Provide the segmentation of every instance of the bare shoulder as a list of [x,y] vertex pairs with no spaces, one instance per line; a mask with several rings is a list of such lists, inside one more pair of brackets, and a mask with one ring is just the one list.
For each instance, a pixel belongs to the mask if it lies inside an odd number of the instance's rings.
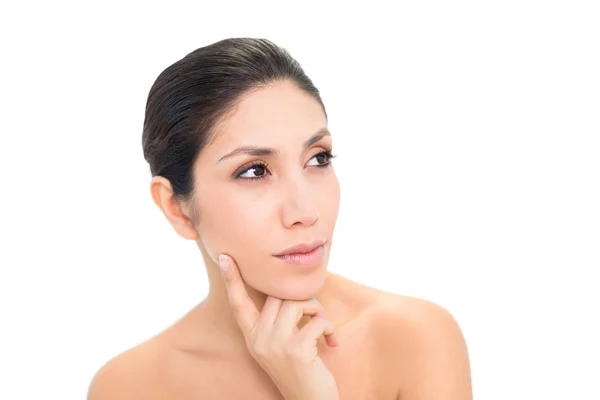
[[161,372],[159,368],[163,356],[160,344],[156,340],[152,339],[119,354],[108,361],[98,370],[92,379],[88,391],[87,400],[115,400],[126,399],[130,400],[143,399],[161,399],[166,397],[161,384]]
[[448,333],[457,333],[460,329],[456,320],[450,311],[443,306],[430,300],[387,292],[374,289],[378,301],[375,303],[374,310],[382,323],[392,331],[396,328],[402,328],[402,332],[410,332],[418,337],[440,331]]
[[398,388],[398,397],[406,400],[423,398],[432,399],[453,399],[468,400],[472,399],[470,364],[465,338],[457,321],[449,310],[437,303],[424,299],[386,292],[373,289],[378,300],[372,309],[372,323],[383,350],[379,355],[382,362],[389,366],[391,380],[396,380]]
[[470,365],[466,342],[459,324],[450,311],[441,305],[429,300],[393,293],[371,287],[352,280],[335,275],[337,287],[342,289],[339,296],[348,307],[356,311],[351,319],[351,323],[339,325],[340,329],[346,327],[343,339],[359,338],[360,343],[369,343],[370,368],[377,368],[380,379],[379,385],[386,388],[386,398],[391,393],[404,400],[421,399],[438,400],[472,400]]
[[[360,315],[370,320],[375,318],[374,322],[388,324],[398,324],[405,327],[407,323],[416,328],[426,329],[433,328],[431,324],[435,322],[456,325],[456,321],[449,310],[438,304],[428,300],[394,293],[368,286],[336,274],[332,274],[338,282],[338,286],[344,288],[346,302],[352,305],[355,309],[360,310]],[[346,301],[351,298],[351,302]]]

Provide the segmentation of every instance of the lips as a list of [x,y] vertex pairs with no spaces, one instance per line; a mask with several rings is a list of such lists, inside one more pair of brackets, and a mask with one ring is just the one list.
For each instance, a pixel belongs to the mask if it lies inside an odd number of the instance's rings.
[[316,241],[298,244],[294,246],[290,247],[279,253],[275,256],[280,256],[294,254],[299,254],[308,253],[317,248],[323,245],[326,242],[323,240],[316,240]]

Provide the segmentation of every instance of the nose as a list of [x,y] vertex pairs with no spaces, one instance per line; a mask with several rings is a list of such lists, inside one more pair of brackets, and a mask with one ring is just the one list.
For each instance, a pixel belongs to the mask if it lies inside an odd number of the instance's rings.
[[313,225],[319,219],[319,213],[317,205],[314,198],[314,190],[304,178],[299,178],[292,181],[288,181],[282,188],[284,192],[283,196],[282,217],[283,223],[286,228],[290,228],[297,224],[309,226]]

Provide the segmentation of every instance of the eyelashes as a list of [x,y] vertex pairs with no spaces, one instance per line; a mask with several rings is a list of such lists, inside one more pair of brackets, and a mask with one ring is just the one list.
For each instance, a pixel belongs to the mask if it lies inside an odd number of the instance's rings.
[[[240,171],[234,174],[234,178],[239,180],[254,181],[258,181],[265,178],[268,174],[268,164],[262,161],[259,161],[254,163]],[[316,154],[311,158],[311,160],[315,158],[323,162],[312,166],[320,168],[326,168],[330,166],[331,160],[337,156],[327,150]],[[259,176],[251,177],[243,177],[241,176],[251,171],[254,170],[254,174]]]

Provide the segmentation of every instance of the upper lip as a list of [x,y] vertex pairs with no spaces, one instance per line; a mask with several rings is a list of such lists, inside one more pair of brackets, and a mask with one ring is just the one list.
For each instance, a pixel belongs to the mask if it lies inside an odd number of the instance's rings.
[[307,253],[323,245],[326,242],[323,240],[316,240],[316,241],[298,244],[288,248],[275,255],[278,256],[289,254],[302,253]]

